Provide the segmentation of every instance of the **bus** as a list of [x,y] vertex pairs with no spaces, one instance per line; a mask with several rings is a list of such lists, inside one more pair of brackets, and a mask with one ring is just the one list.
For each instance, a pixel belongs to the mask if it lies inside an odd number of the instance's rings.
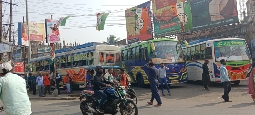
[[245,39],[237,38],[222,38],[220,39],[212,39],[210,40],[206,39],[202,39],[195,41],[189,43],[189,47],[184,47],[184,44],[183,47],[184,57],[186,58],[187,62],[187,73],[189,80],[198,81],[202,80],[202,63],[203,65],[205,59],[209,60],[208,68],[212,71],[212,74],[210,74],[210,78],[211,82],[219,82],[221,81],[220,77],[220,73],[219,69],[221,65],[220,62],[221,59],[225,59],[227,61],[226,63],[226,67],[228,71],[228,75],[230,76],[231,82],[235,84],[235,85],[239,85],[240,81],[240,80],[244,80],[248,77],[245,75],[247,75],[251,62],[249,57],[249,53],[247,45]]
[[[65,78],[67,74],[72,75],[73,87],[75,89],[79,88],[79,85],[84,85],[85,83],[85,77],[88,69],[85,69],[89,66],[109,66],[120,65],[120,54],[121,50],[120,47],[116,46],[93,42],[94,43],[88,43],[70,48],[66,48],[58,50],[55,51],[55,57],[54,61],[56,66],[56,70],[65,80]],[[39,73],[49,73],[51,68],[53,67],[51,63],[50,62],[50,56],[42,56],[44,57],[39,57],[31,60],[30,67],[31,69],[32,67],[32,73],[35,75]]]
[[[148,77],[148,70],[143,66],[146,64],[150,61],[152,61],[158,69],[160,67],[160,63],[164,63],[167,68],[168,66],[167,74],[168,82],[169,84],[173,84],[185,82],[187,81],[187,75],[185,62],[183,59],[182,51],[180,50],[182,45],[178,45],[179,41],[175,39],[163,38],[159,38],[161,39],[155,39],[147,41],[138,42],[122,47],[121,52],[122,66],[130,77],[131,83],[135,83],[139,86],[142,87],[148,84],[149,84]],[[177,45],[178,46],[180,46],[178,49]]]

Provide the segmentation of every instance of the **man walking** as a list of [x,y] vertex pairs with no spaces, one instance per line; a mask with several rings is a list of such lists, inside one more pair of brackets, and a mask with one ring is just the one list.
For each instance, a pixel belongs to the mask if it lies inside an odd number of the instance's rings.
[[161,100],[160,96],[158,92],[158,86],[157,88],[158,84],[158,78],[157,80],[158,71],[156,67],[154,66],[153,62],[149,62],[146,66],[143,66],[149,70],[148,81],[149,79],[151,89],[152,95],[150,102],[146,102],[150,105],[153,105],[153,100],[156,99],[157,103],[158,104],[154,106],[161,106],[162,103]]
[[50,86],[50,80],[49,75],[47,72],[43,77],[44,87],[45,85],[45,90],[44,94],[45,96],[48,91],[49,96],[51,94],[50,91],[51,87]]
[[162,64],[161,62],[161,67],[159,69],[159,78],[161,86],[162,94],[164,96],[165,96],[164,93],[164,84],[166,86],[168,93],[169,97],[171,95],[169,87],[167,82],[166,71],[167,70],[169,70],[169,68],[165,67],[163,62]]
[[58,96],[60,96],[60,90],[59,85],[62,80],[62,79],[61,75],[57,72],[56,73],[56,87],[58,91]]
[[31,74],[33,73],[29,73],[29,79],[31,83],[31,88],[34,96],[35,94],[36,96],[36,77]]
[[209,71],[208,65],[209,61],[207,60],[206,59],[202,67],[203,71],[202,76],[202,80],[204,87],[205,90],[209,91],[209,90],[208,86],[210,82],[210,78],[209,73],[212,71]]
[[222,95],[222,99],[223,98],[225,102],[231,102],[233,101],[229,101],[229,93],[231,90],[231,84],[230,79],[228,75],[228,72],[225,65],[226,65],[226,61],[223,59],[221,59],[220,62],[222,64],[220,68],[220,74],[221,82],[223,83],[224,91],[224,95]]
[[38,86],[39,97],[44,97],[44,88],[43,77],[41,73],[39,73],[39,75],[36,80],[36,82]]

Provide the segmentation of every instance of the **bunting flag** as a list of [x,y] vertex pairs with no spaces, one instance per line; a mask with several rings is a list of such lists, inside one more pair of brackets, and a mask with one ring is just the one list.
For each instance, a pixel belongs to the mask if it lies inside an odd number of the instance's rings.
[[65,17],[61,17],[58,21],[58,25],[61,26],[65,26],[66,22],[67,19],[73,16],[67,16]]
[[98,13],[97,16],[97,21],[96,30],[101,31],[99,30],[104,30],[104,27],[107,16],[108,18],[109,13]]
[[147,8],[136,8],[133,12],[135,13],[135,17],[136,21],[135,26],[136,33],[142,34],[146,34],[147,33],[148,23],[148,17],[149,19],[148,10]]

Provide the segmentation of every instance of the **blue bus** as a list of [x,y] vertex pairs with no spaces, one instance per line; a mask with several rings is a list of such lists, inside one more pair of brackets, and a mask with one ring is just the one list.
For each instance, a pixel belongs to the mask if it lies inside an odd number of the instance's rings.
[[145,85],[149,84],[148,77],[148,70],[144,68],[144,65],[150,61],[152,61],[158,69],[160,67],[160,63],[164,63],[165,66],[169,68],[169,70],[167,70],[167,76],[169,84],[175,84],[185,82],[187,81],[187,73],[185,61],[184,62],[183,55],[181,45],[178,40],[174,39],[165,38],[161,38],[159,39],[155,39],[147,41],[139,42],[135,43],[122,47],[121,52],[121,57],[122,61],[121,62],[123,67],[129,75],[132,84],[133,83],[137,83],[138,86],[142,87]]

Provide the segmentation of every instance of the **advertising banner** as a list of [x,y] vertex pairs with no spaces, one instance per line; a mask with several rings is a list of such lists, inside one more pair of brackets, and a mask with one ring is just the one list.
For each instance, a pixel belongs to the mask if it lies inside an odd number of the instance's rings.
[[153,19],[154,27],[154,32],[156,37],[158,36],[176,32],[185,31],[187,31],[191,29],[192,27],[192,20],[191,9],[189,0],[188,1],[184,0],[152,0]]
[[14,62],[14,72],[17,73],[24,73],[24,66],[23,62]]
[[233,23],[237,23],[239,21],[238,18],[237,4],[236,0],[191,0],[191,9],[193,20],[192,24],[193,24],[192,30],[197,30],[202,29],[219,26],[225,25]]
[[27,29],[27,25],[21,22],[18,22],[18,45],[30,46],[29,45],[28,38]]
[[0,43],[0,53],[11,52],[12,52],[12,48],[11,45],[3,43]]
[[44,41],[45,39],[45,24],[43,23],[34,23],[30,22],[29,25],[29,31],[30,37],[30,41]]
[[46,53],[51,51],[51,47],[47,47],[49,46],[45,47],[39,48],[37,50],[37,53]]
[[151,16],[150,5],[151,5],[150,1],[144,3],[129,9],[125,11],[126,22],[127,36],[127,40],[130,41],[143,41],[147,40],[152,39],[152,33]]
[[59,30],[58,21],[56,20],[46,19],[45,22],[45,26],[47,39],[48,43],[56,43],[60,42],[60,34]]

